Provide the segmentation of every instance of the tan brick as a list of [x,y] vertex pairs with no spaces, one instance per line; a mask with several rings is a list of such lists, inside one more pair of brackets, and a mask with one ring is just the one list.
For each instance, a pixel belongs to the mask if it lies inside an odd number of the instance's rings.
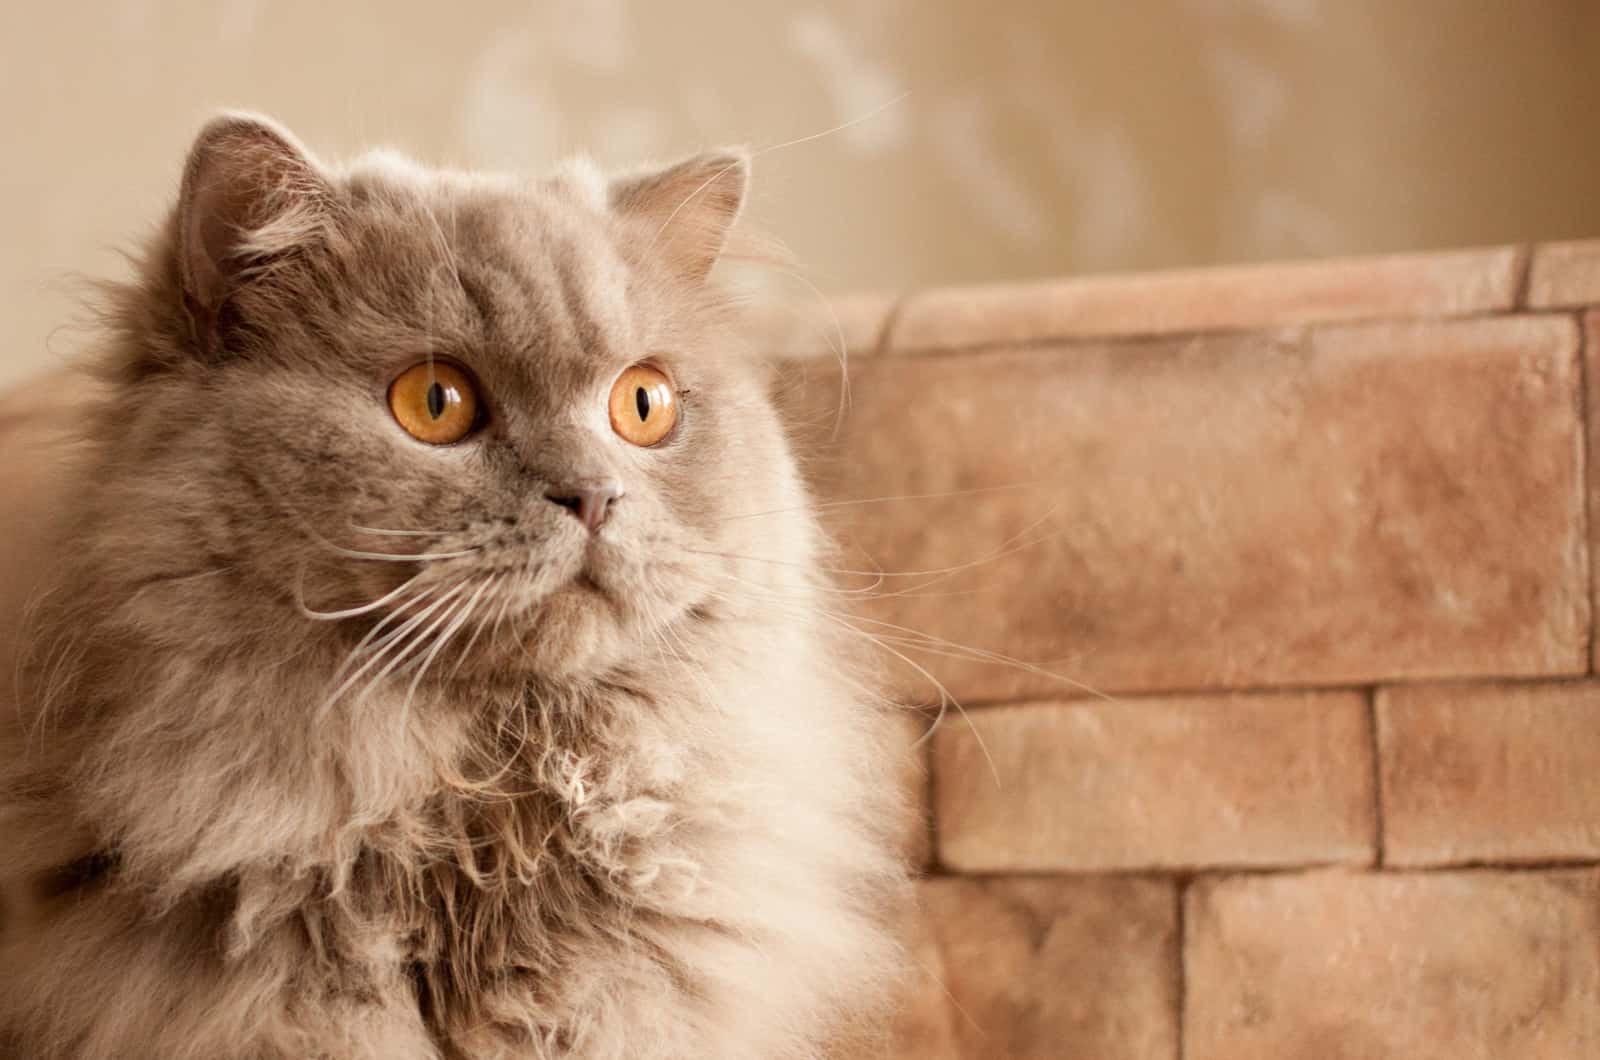
[[1535,249],[1530,269],[1528,297],[1529,306],[1536,308],[1552,308],[1600,305],[1600,239],[1540,245]]
[[1600,1056],[1600,916],[1600,888],[1593,870],[1543,873],[1318,874],[1200,881],[1190,889],[1185,905],[1185,1060],[1567,1060]]
[[[920,660],[966,702],[1070,693],[1067,681],[1020,666],[937,654],[991,648],[1106,691],[1357,684],[1396,678],[1572,674],[1588,669],[1576,323],[1561,317],[1514,317],[1426,324],[1350,326],[1294,337],[1226,336],[857,362],[848,411],[834,440],[837,373],[815,373],[799,383],[797,420],[827,427],[802,441],[825,499],[846,502],[822,510],[848,551],[847,568],[947,574],[886,579],[860,627],[880,637],[886,661],[925,634],[940,639]],[[918,702],[937,698],[928,682],[902,671],[899,691]]]
[[856,293],[826,297],[805,295],[767,299],[744,320],[743,333],[751,344],[769,356],[791,358],[817,358],[836,361],[843,354],[848,357],[869,356],[877,352],[890,314],[900,297],[886,293]]
[[1397,865],[1433,865],[1481,861],[1510,862],[1600,858],[1600,682],[1553,685],[1436,685],[1382,689],[1378,703],[1386,862]]
[[1373,861],[1375,836],[1370,737],[1365,697],[1356,693],[1288,693],[1008,706],[971,712],[970,721],[952,719],[935,735],[935,802],[938,858],[942,864],[961,871],[1088,871]]
[[924,935],[911,951],[919,966],[917,989],[903,1011],[893,1055],[908,1060],[1035,1060],[1084,1057],[1096,1060],[1177,1060],[1178,966],[1175,887],[1171,882],[1135,879],[942,879],[920,883]]
[[1507,310],[1512,307],[1524,258],[1516,248],[1502,247],[1457,252],[1141,274],[933,290],[911,297],[889,335],[892,352],[947,350],[1069,338],[1152,335],[1406,317],[1439,317]]

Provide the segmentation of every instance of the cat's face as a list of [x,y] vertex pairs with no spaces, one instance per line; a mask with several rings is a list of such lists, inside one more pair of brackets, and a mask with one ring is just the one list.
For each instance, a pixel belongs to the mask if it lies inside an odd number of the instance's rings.
[[775,591],[809,546],[804,515],[775,520],[770,513],[805,503],[760,371],[735,349],[722,299],[704,280],[742,199],[746,166],[738,156],[707,156],[659,174],[610,184],[581,166],[540,184],[430,173],[380,155],[337,175],[321,169],[272,126],[215,124],[197,145],[178,218],[178,270],[192,328],[193,361],[137,385],[159,386],[170,423],[175,400],[191,405],[161,449],[184,458],[150,473],[175,475],[200,547],[331,624],[376,632],[364,652],[387,650],[370,671],[517,665],[550,674],[591,673],[635,654],[670,647],[676,624],[700,620],[738,598]]

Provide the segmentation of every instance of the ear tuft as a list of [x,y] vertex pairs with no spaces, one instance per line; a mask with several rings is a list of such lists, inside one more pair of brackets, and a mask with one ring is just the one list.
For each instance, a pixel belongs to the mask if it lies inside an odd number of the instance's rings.
[[640,219],[653,234],[647,250],[662,257],[682,278],[695,283],[703,280],[722,252],[730,230],[742,209],[750,179],[750,156],[742,148],[704,153],[658,171],[626,177],[613,182],[609,191],[612,208],[618,213]]
[[331,189],[319,166],[291,134],[267,118],[235,113],[212,118],[196,137],[185,167],[177,214],[179,265],[186,307],[194,321],[197,338],[210,347],[219,312],[249,265],[307,242],[323,222]]

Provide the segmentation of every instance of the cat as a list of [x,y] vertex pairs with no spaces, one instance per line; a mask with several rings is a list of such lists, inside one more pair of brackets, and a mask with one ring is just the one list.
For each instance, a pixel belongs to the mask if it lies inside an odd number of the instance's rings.
[[770,371],[737,340],[736,306],[715,273],[747,194],[749,155],[714,151],[665,168],[608,177],[581,159],[538,181],[427,169],[386,151],[334,168],[266,117],[227,113],[206,124],[189,152],[176,205],[125,285],[111,285],[61,561],[30,617],[0,775],[0,1052],[37,1059],[815,1058],[873,1037],[903,958],[888,926],[909,890],[893,838],[902,828],[891,715],[820,601],[825,541],[770,396]]

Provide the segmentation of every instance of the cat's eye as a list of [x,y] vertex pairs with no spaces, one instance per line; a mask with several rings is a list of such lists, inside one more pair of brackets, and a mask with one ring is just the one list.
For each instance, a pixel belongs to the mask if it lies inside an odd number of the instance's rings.
[[478,421],[478,398],[473,384],[462,370],[444,361],[430,360],[415,365],[400,374],[390,385],[388,395],[390,410],[401,427],[418,440],[435,445],[446,445],[458,441],[471,431]]
[[670,433],[678,418],[677,395],[671,382],[664,372],[648,364],[638,364],[627,369],[615,381],[609,399],[609,417],[614,431],[625,440],[637,446],[646,447],[659,443]]

